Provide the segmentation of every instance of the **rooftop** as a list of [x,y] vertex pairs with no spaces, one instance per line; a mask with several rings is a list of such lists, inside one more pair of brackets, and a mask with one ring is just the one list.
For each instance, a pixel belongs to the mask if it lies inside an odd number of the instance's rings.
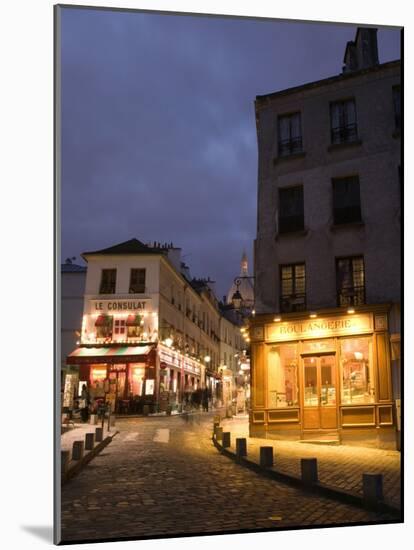
[[161,247],[155,248],[146,245],[137,239],[133,238],[129,240],[119,244],[106,248],[99,250],[86,252],[82,253],[82,257],[93,255],[117,255],[140,254],[155,254],[166,253],[168,249],[160,248]]

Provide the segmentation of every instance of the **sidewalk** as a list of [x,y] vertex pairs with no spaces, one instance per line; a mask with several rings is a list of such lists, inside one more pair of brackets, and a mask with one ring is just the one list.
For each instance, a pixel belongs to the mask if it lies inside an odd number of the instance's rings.
[[231,419],[222,419],[221,424],[223,431],[231,431],[231,450],[235,452],[235,441],[237,437],[245,437],[247,441],[247,452],[250,459],[259,462],[259,446],[273,446],[274,451],[274,468],[278,471],[300,478],[300,458],[318,458],[318,472],[320,482],[342,490],[349,491],[362,495],[362,473],[383,473],[384,502],[396,508],[401,508],[400,495],[401,478],[400,473],[400,453],[396,451],[357,447],[346,445],[325,445],[305,443],[297,441],[277,441],[269,439],[249,438],[248,433],[248,416],[238,417]]
[[[68,450],[72,453],[73,442],[77,440],[85,440],[85,433],[95,433],[95,428],[103,426],[101,423],[94,425],[87,423],[76,423],[74,428],[72,428],[68,431],[61,435],[61,451]],[[106,419],[103,435],[103,439],[109,435],[113,435],[117,430],[116,426],[111,427],[111,431],[109,433],[107,427],[108,423]]]

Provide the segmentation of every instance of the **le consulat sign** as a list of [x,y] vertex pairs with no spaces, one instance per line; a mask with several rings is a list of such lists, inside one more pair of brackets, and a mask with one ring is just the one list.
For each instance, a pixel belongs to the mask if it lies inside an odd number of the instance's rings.
[[133,312],[139,313],[148,310],[149,300],[134,300],[126,299],[124,300],[93,300],[91,303],[92,311],[96,313],[106,313],[117,312],[121,311],[135,313]]
[[332,318],[331,317],[302,320],[290,322],[282,322],[266,325],[265,330],[265,337],[267,341],[278,341],[295,340],[330,337],[351,334],[362,334],[372,332],[373,328],[372,315],[368,314],[357,314]]

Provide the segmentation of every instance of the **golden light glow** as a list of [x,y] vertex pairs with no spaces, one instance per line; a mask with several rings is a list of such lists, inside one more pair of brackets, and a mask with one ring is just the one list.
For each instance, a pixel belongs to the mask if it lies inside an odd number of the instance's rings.
[[314,312],[311,312],[309,316],[311,318],[316,318],[317,316],[318,315]]
[[355,309],[353,308],[349,308],[347,311],[348,314],[353,314],[355,313]]
[[272,320],[275,322],[279,322],[281,321],[281,317],[279,316],[276,317]]

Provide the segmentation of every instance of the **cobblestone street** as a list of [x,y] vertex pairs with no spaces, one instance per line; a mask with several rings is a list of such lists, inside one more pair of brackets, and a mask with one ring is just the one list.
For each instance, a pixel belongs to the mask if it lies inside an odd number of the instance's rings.
[[389,518],[322,498],[306,494],[298,490],[265,478],[245,469],[219,454],[211,443],[212,415],[197,414],[187,417],[138,418],[118,420],[116,428],[120,431],[111,444],[86,467],[81,473],[62,488],[62,541],[126,537],[143,537],[282,528],[297,526],[383,521]]

